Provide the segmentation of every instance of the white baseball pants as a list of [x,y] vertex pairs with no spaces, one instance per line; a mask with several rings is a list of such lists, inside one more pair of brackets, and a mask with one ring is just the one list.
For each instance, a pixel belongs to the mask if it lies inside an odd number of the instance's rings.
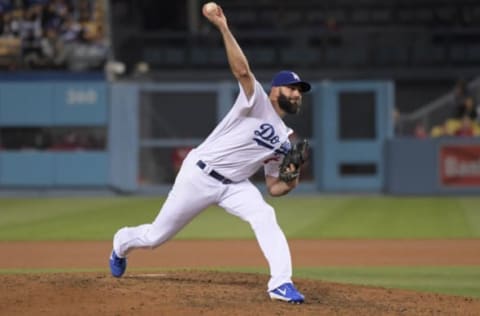
[[223,208],[229,213],[239,217],[250,224],[253,230],[260,247],[269,264],[271,276],[268,286],[269,291],[274,289],[286,282],[291,282],[292,270],[290,250],[285,236],[277,222],[274,209],[266,203],[258,189],[248,180],[226,185],[205,173],[209,168],[201,169],[195,164],[199,159],[192,151],[184,161],[183,165],[167,198],[155,220],[150,224],[145,224],[134,227],[125,227],[119,230],[114,236],[113,245],[116,254],[121,257],[126,257],[129,252],[137,248],[154,248],[159,246],[170,239],[204,209],[211,205],[218,205]]

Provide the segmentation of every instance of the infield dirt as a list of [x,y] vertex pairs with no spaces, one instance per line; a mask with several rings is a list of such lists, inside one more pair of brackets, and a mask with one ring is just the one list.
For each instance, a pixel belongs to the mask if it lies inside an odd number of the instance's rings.
[[[197,270],[206,267],[267,266],[255,241],[172,241],[154,251],[139,250],[129,257],[129,269],[123,278],[115,279],[109,275],[107,265],[111,242],[0,242],[0,269],[55,269],[59,268],[102,269],[102,272],[5,274],[0,276],[0,315],[228,315],[459,315],[480,315],[480,300],[457,296],[423,293],[411,291],[343,284],[294,278],[295,284],[306,296],[306,304],[298,305],[270,301],[266,292],[267,275]],[[480,240],[437,240],[347,241],[297,241],[290,242],[295,267],[342,265],[346,266],[387,265],[480,265]],[[154,268],[178,268],[172,271],[146,273],[137,269]]]

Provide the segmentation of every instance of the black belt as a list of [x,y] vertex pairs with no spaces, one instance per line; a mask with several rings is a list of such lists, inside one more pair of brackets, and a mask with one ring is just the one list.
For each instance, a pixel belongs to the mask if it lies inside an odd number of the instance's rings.
[[[224,184],[229,184],[233,183],[233,181],[225,177],[219,173],[214,170],[209,171],[209,175],[219,181]],[[206,164],[201,160],[200,160],[196,163],[199,168],[203,170],[206,166]]]

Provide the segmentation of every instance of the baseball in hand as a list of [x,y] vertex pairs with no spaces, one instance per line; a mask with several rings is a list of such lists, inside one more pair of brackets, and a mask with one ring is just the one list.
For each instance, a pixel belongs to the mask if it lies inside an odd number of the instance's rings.
[[217,11],[218,6],[217,5],[215,2],[208,2],[203,6],[203,10],[206,15],[212,15],[216,13]]

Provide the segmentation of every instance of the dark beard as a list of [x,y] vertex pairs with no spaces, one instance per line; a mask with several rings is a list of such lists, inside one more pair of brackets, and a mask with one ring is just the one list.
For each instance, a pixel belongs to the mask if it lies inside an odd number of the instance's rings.
[[300,106],[289,101],[287,97],[285,95],[281,94],[280,94],[278,98],[278,103],[280,108],[284,111],[289,114],[295,114],[299,113],[300,107]]

